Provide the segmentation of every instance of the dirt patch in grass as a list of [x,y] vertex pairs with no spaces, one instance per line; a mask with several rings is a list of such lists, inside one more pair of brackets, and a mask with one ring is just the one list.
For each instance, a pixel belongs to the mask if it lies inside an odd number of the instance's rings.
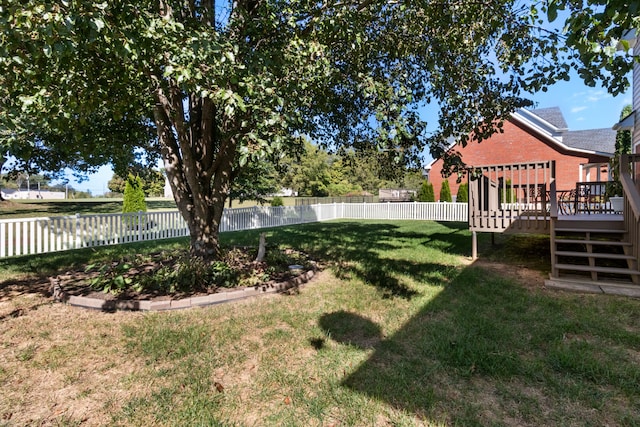
[[488,260],[481,258],[472,263],[472,265],[492,272],[501,277],[507,278],[515,281],[524,287],[530,289],[539,289],[543,288],[545,279],[547,278],[543,272],[523,265],[517,265]]
[[109,424],[109,410],[131,394],[132,389],[123,385],[139,363],[132,357],[125,364],[118,361],[123,356],[123,343],[116,334],[122,321],[131,321],[136,314],[128,313],[107,314],[77,310],[65,305],[48,303],[42,295],[33,296],[21,295],[10,303],[2,302],[0,307],[10,305],[23,307],[23,315],[3,319],[0,324],[2,340],[0,346],[0,381],[3,391],[0,400],[0,422],[9,425],[74,425],[78,422],[88,426]]

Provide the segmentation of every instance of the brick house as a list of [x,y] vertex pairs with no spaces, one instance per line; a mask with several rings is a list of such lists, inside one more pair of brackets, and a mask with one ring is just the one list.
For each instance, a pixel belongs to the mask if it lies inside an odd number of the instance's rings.
[[[511,118],[504,123],[503,133],[494,134],[491,138],[480,143],[470,141],[466,147],[454,146],[462,155],[462,160],[469,166],[476,166],[521,163],[535,161],[556,160],[556,187],[560,190],[568,190],[576,187],[576,182],[604,181],[608,179],[608,162],[614,152],[616,132],[610,128],[575,131],[570,131],[560,109],[556,107],[533,110],[522,109],[512,114]],[[429,180],[433,185],[437,200],[444,179],[441,174],[443,161],[437,158],[426,167]],[[457,176],[448,177],[452,195],[457,195],[458,189]],[[465,177],[462,182],[467,182]]]

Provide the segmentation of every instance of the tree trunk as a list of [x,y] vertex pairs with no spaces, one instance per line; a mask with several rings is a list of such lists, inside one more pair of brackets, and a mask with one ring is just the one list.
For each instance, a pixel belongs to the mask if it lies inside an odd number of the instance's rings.
[[193,256],[207,260],[220,259],[219,233],[225,202],[230,190],[233,166],[235,159],[236,147],[234,138],[215,138],[215,118],[212,105],[208,99],[191,98],[189,113],[192,119],[188,122],[184,119],[183,95],[176,90],[167,96],[159,88],[156,92],[156,102],[154,114],[165,169],[178,209],[188,226],[190,234],[190,251]]
[[[220,259],[219,230],[222,216],[224,201],[221,202],[222,206],[203,206],[188,213],[188,219],[185,218],[188,224],[190,232],[190,251],[192,256],[208,260]],[[195,212],[203,212],[200,215]],[[184,218],[186,215],[181,212]]]

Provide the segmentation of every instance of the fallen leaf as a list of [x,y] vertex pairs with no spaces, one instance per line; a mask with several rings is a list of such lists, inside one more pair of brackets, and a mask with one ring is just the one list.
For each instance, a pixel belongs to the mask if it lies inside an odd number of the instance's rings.
[[217,391],[221,393],[225,392],[224,391],[224,388],[222,384],[218,382],[214,382],[214,385]]

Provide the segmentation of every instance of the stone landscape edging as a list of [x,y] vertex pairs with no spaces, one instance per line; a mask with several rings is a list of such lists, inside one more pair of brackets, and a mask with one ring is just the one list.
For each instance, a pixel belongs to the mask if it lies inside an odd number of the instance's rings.
[[134,311],[161,311],[185,309],[195,307],[202,307],[250,298],[263,295],[281,293],[300,286],[306,283],[314,277],[316,271],[312,269],[285,282],[264,284],[232,291],[179,299],[160,300],[156,301],[150,300],[107,300],[83,296],[70,295],[65,301],[70,305],[76,307],[112,312],[121,310]]

